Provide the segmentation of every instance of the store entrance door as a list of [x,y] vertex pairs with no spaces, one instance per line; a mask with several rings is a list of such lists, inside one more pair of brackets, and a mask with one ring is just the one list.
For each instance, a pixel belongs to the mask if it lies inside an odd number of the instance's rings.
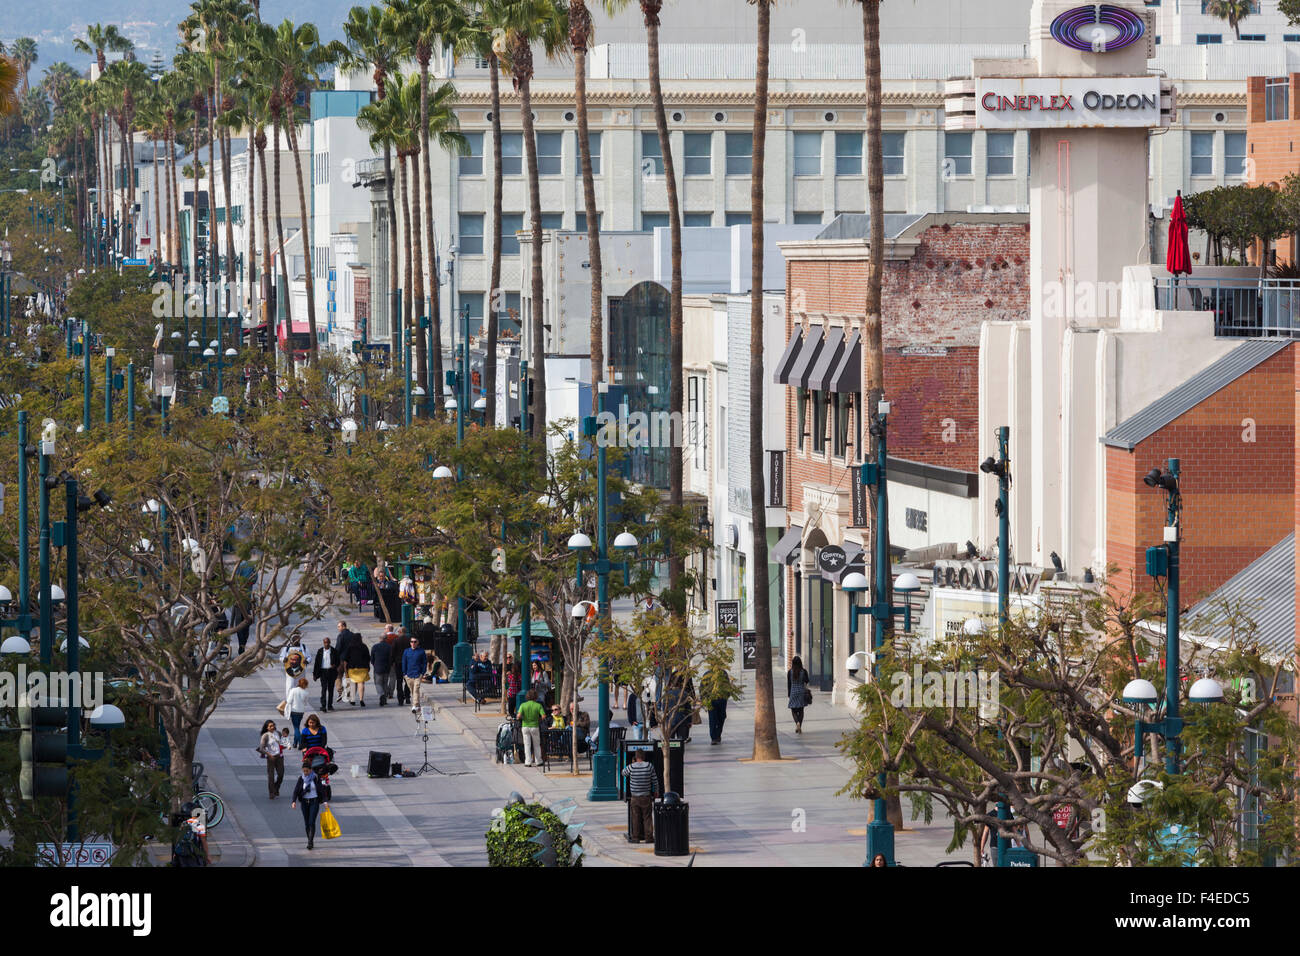
[[825,692],[831,691],[834,677],[834,664],[833,585],[819,576],[811,576],[807,578],[808,588],[807,606],[809,615],[807,629],[808,658],[805,663],[810,675],[811,685]]

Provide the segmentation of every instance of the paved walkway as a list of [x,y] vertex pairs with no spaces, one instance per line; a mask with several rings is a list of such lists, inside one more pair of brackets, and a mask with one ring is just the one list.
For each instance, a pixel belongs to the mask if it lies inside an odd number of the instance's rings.
[[[283,797],[271,802],[266,795],[264,764],[255,752],[258,728],[266,718],[282,722],[274,707],[282,697],[283,677],[278,664],[234,684],[200,738],[198,757],[227,805],[227,817],[209,839],[221,847],[224,865],[486,865],[484,835],[494,808],[502,805],[512,791],[553,802],[572,796],[580,807],[572,822],[585,822],[586,865],[686,865],[688,858],[656,858],[651,848],[626,843],[626,804],[585,800],[592,777],[495,763],[495,731],[502,718],[494,705],[476,715],[472,702],[462,705],[460,685],[433,685],[436,718],[430,726],[429,760],[447,775],[429,774],[419,778],[366,779],[365,767],[369,750],[391,751],[394,760],[414,769],[423,762],[423,743],[409,708],[378,708],[374,685],[368,686],[366,709],[341,704],[323,718],[340,769],[333,779],[335,811],[344,832],[340,841],[317,840],[314,851],[307,852],[300,813],[289,809],[294,753],[288,754]],[[709,745],[707,723],[695,727],[686,754],[684,795],[690,805],[690,839],[696,866],[861,866],[865,856],[866,802],[835,795],[849,777],[848,764],[834,746],[852,722],[848,709],[819,702],[807,711],[803,734],[795,736],[788,709],[777,709],[782,762],[752,764],[752,677],[744,700],[731,704],[721,746]],[[930,866],[944,859],[969,859],[969,850],[947,857],[950,828],[937,814],[934,824],[911,822],[896,837],[898,859],[909,866]],[[381,635],[383,623],[351,611],[347,623],[371,644]],[[324,635],[335,635],[337,616],[333,612],[303,632],[313,654]],[[594,713],[595,689],[584,691],[586,710]]]

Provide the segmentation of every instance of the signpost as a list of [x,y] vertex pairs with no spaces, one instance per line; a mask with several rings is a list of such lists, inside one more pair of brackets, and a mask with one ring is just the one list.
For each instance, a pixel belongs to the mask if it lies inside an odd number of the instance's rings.
[[740,640],[740,646],[743,670],[757,670],[757,658],[756,654],[757,644],[757,631],[748,630],[741,633]]
[[847,554],[841,546],[829,545],[820,549],[817,560],[819,568],[827,574],[835,574],[842,570],[847,564]]
[[739,630],[740,620],[740,602],[736,600],[717,600],[715,604],[716,625],[718,633],[722,635],[736,634]]

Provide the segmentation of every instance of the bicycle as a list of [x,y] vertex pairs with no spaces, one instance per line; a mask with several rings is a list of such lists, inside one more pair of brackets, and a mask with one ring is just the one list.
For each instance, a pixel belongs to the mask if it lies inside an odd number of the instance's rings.
[[193,801],[204,810],[207,827],[217,827],[224,817],[225,808],[223,799],[215,792],[207,789],[207,778],[204,772],[204,765],[197,761],[192,764],[193,792]]

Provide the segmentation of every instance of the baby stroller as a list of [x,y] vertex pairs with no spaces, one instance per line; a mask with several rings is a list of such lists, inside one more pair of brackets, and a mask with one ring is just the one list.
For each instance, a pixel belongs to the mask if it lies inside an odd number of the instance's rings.
[[321,747],[317,746],[305,750],[302,755],[304,762],[310,760],[312,769],[317,775],[322,777],[328,785],[328,778],[332,773],[337,772],[337,765],[333,762],[334,752],[332,748]]
[[517,719],[508,719],[499,725],[496,736],[496,762],[511,764],[522,758],[521,750],[523,741],[521,727]]

